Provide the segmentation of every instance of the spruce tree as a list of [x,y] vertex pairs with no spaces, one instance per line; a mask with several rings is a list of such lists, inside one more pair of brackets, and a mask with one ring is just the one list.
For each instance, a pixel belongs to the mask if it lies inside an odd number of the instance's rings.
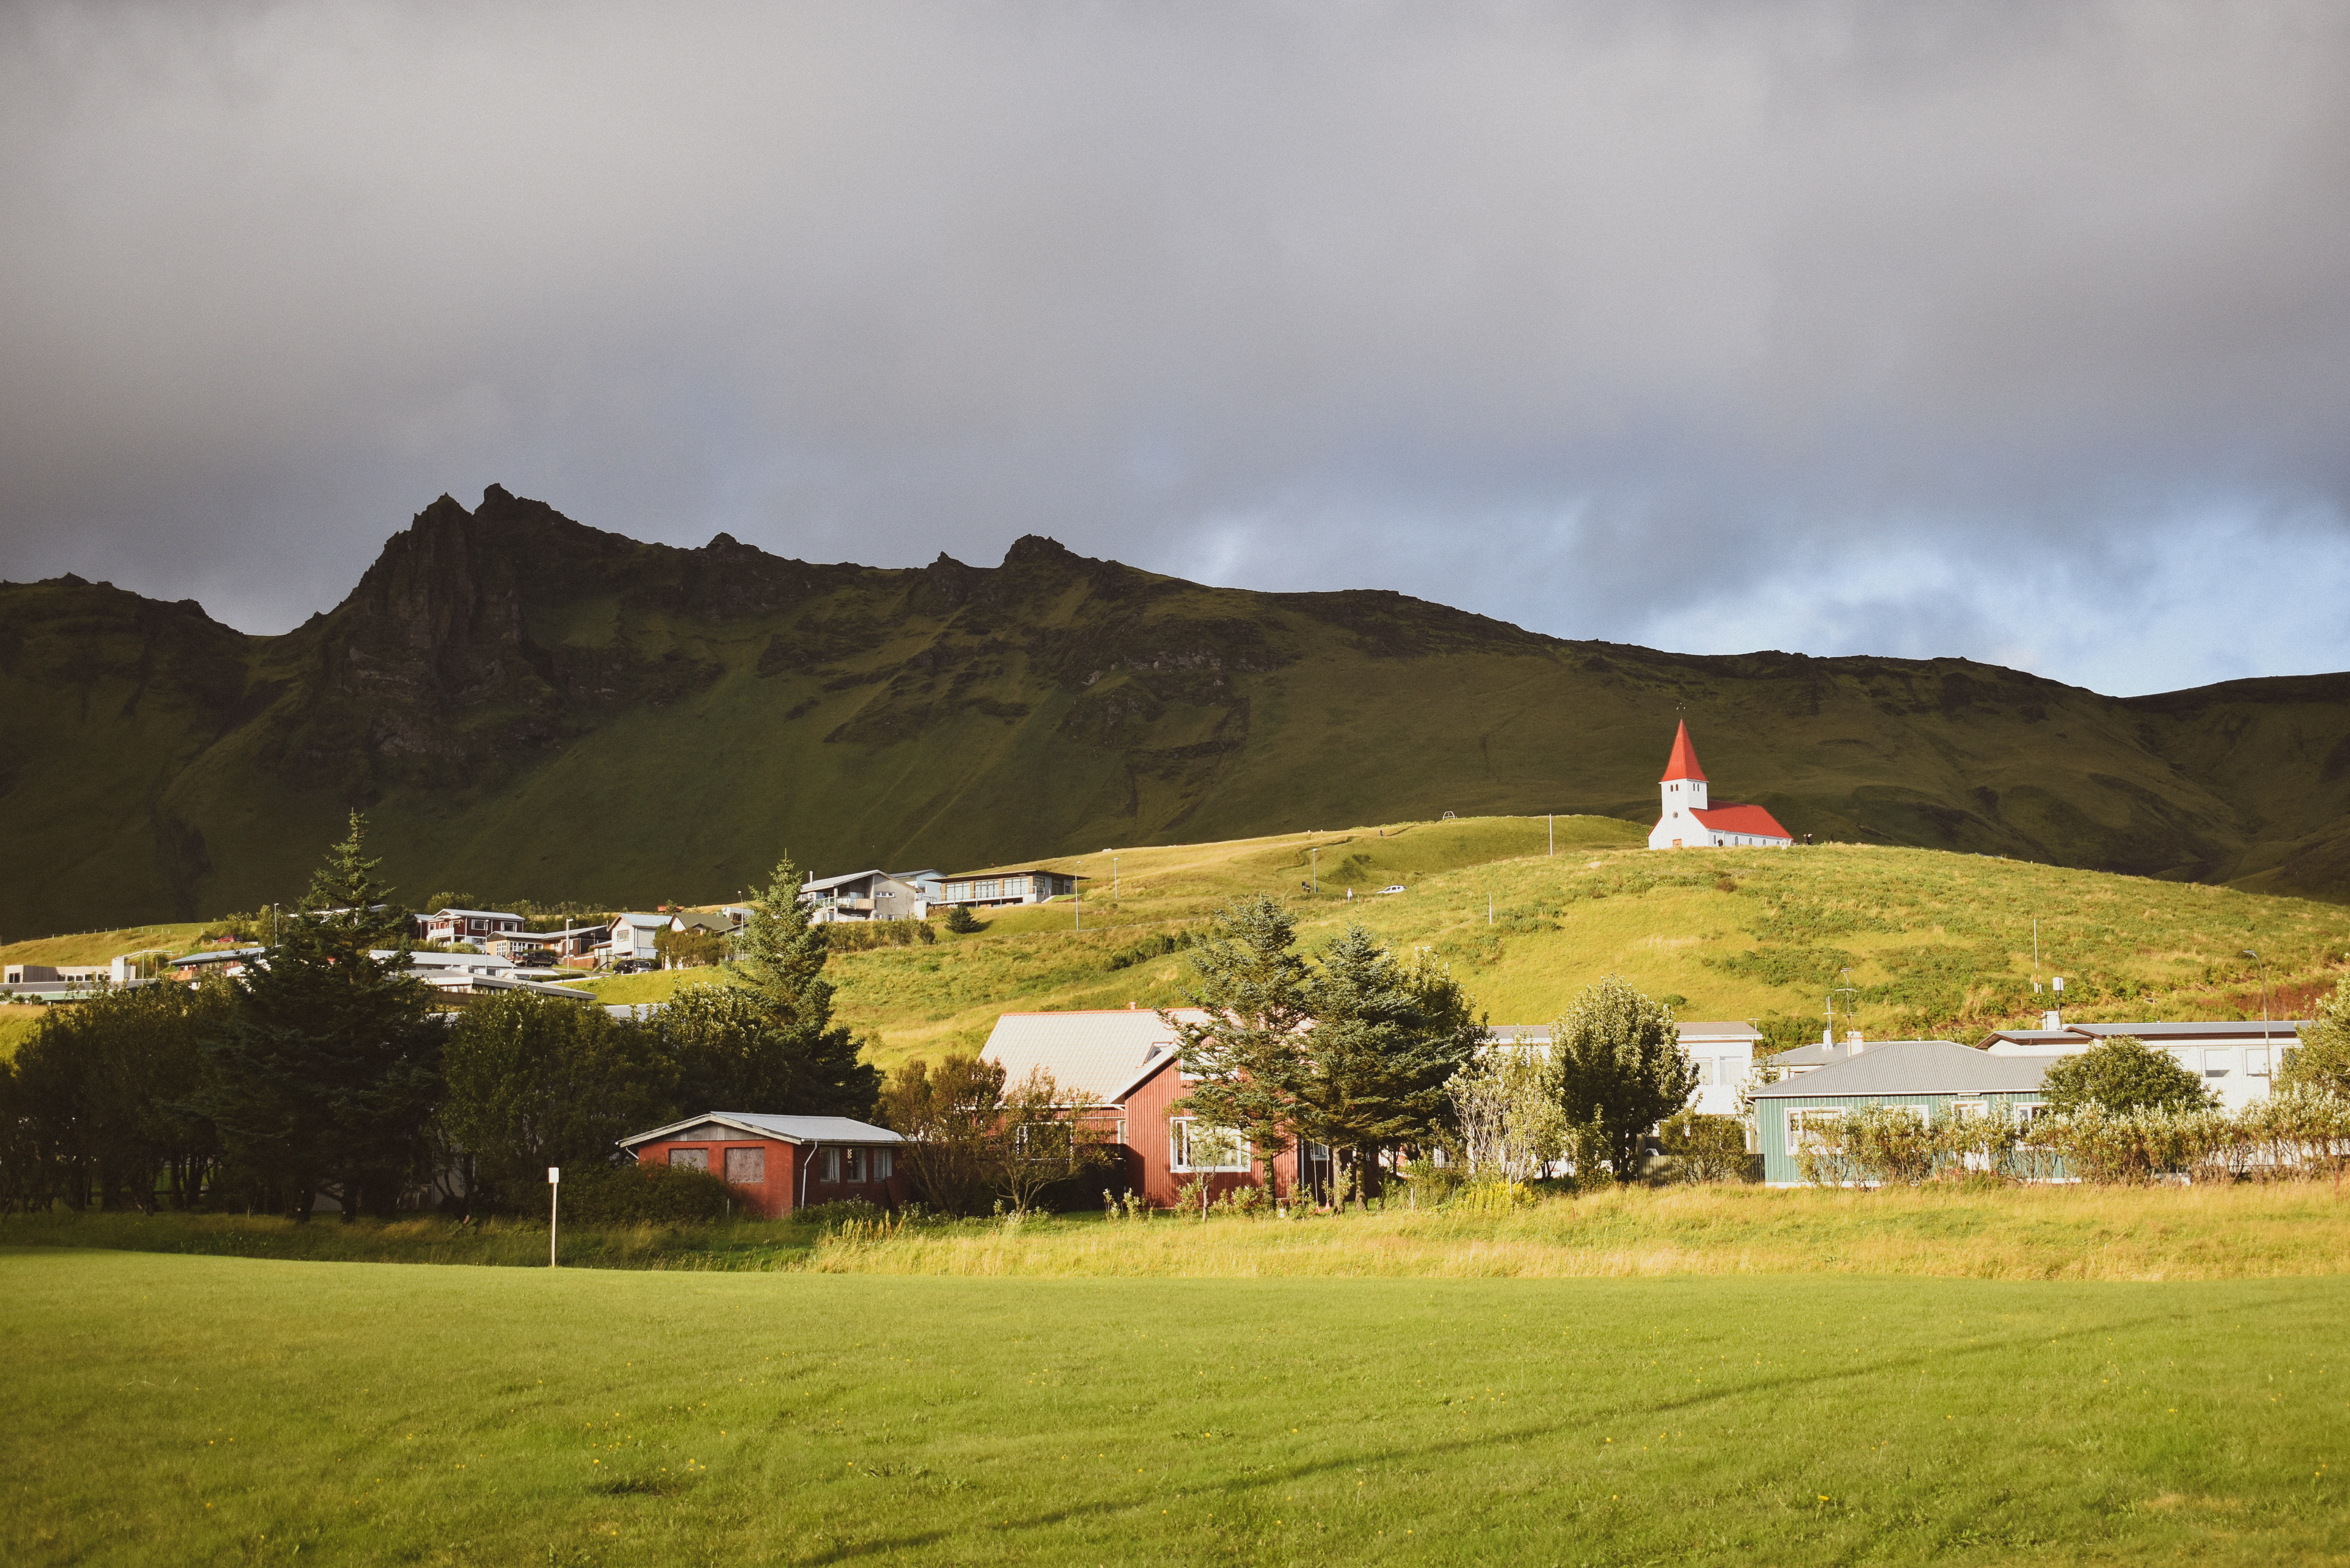
[[787,855],[778,862],[767,888],[751,906],[737,961],[729,966],[737,984],[688,988],[662,1013],[662,1027],[679,1061],[687,1112],[733,1110],[866,1117],[873,1113],[881,1081],[879,1071],[862,1060],[851,1030],[832,1022],[834,987],[822,974],[831,949],[801,897],[798,869]]
[[347,837],[332,848],[310,884],[301,910],[281,924],[278,940],[240,984],[236,1007],[203,1040],[207,1080],[197,1106],[216,1127],[230,1161],[286,1194],[296,1220],[307,1222],[321,1189],[338,1198],[346,1221],[365,1207],[389,1212],[401,1191],[428,1172],[425,1130],[439,1092],[438,1054],[442,1033],[430,990],[409,975],[410,919],[374,876],[379,862],[364,857],[364,818],[353,811]]
[[1180,1108],[1205,1123],[1236,1129],[1264,1161],[1267,1189],[1274,1189],[1274,1161],[1295,1139],[1301,1109],[1296,1088],[1311,1076],[1300,1030],[1309,1016],[1306,966],[1295,950],[1295,920],[1276,899],[1261,895],[1235,901],[1212,916],[1210,932],[1191,952],[1191,981],[1182,988],[1186,1002],[1209,1015],[1203,1023],[1182,1020],[1163,1010],[1158,1016],[1176,1034],[1182,1072],[1193,1080]]

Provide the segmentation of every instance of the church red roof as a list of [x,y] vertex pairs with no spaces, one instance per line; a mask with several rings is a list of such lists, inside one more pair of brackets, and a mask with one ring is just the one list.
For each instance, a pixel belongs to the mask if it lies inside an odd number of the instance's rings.
[[1659,783],[1684,780],[1704,781],[1707,777],[1700,770],[1684,721],[1679,724],[1665,774]]
[[1690,815],[1709,830],[1792,840],[1792,836],[1765,808],[1755,805],[1734,804],[1691,811]]

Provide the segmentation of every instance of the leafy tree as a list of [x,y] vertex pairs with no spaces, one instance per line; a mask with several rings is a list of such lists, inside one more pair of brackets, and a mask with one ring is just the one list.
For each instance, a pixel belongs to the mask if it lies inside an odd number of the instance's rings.
[[916,1059],[895,1071],[881,1093],[879,1110],[883,1124],[910,1139],[897,1154],[915,1197],[929,1208],[943,1214],[964,1215],[978,1212],[983,1196],[995,1186],[1005,1074],[1002,1065],[972,1054],[952,1053],[932,1067]]
[[655,934],[656,955],[670,968],[688,968],[718,964],[725,959],[727,945],[725,940],[713,932],[702,930],[678,930],[666,929]]
[[1738,1179],[1747,1168],[1746,1127],[1740,1117],[1703,1114],[1686,1108],[1664,1121],[1659,1132],[1663,1152],[1678,1160],[1680,1179],[1702,1184]]
[[2214,1103],[2199,1077],[2165,1052],[2153,1049],[2134,1036],[2113,1036],[2077,1054],[2058,1058],[2047,1070],[2043,1082],[2043,1101],[2059,1114],[2094,1105],[2112,1113],[2147,1108],[2195,1109]]
[[1658,1124],[1683,1109],[1697,1086],[1697,1072],[1681,1048],[1670,1011],[1650,1001],[1618,976],[1607,976],[1581,992],[1553,1029],[1553,1054],[1558,1075],[1562,1106],[1570,1124],[1585,1131],[1587,1155],[1604,1161],[1618,1183],[1630,1183],[1640,1166],[1641,1142]]
[[1182,1073],[1195,1080],[1185,1096],[1185,1109],[1202,1123],[1233,1128],[1263,1158],[1268,1189],[1274,1185],[1274,1158],[1293,1143],[1302,1107],[1295,1091],[1312,1075],[1300,1032],[1311,1014],[1306,965],[1295,950],[1295,919],[1270,896],[1238,899],[1212,916],[1208,934],[1191,952],[1191,979],[1182,987],[1185,1002],[1208,1014],[1205,1022],[1186,1022],[1163,1010],[1159,1017],[1176,1035]]
[[1460,1151],[1472,1177],[1514,1183],[1529,1179],[1565,1152],[1566,1127],[1553,1063],[1545,1054],[1528,1048],[1492,1048],[1464,1065],[1447,1085],[1460,1140]]
[[2350,979],[2345,979],[2319,1004],[2311,1027],[2302,1033],[2299,1046],[2286,1051],[2276,1082],[2281,1090],[2315,1090],[2350,1098]]
[[1082,1091],[1062,1088],[1048,1071],[1036,1066],[1022,1081],[1003,1092],[996,1127],[997,1153],[994,1163],[995,1183],[1015,1214],[1030,1211],[1049,1187],[1098,1166],[1106,1153],[1106,1134],[1092,1113],[1096,1103]]
[[751,905],[737,961],[728,966],[740,983],[732,987],[698,987],[681,994],[663,1013],[664,1029],[676,1023],[684,1094],[712,1096],[692,1109],[774,1110],[862,1117],[871,1113],[880,1085],[880,1074],[859,1057],[858,1044],[847,1028],[832,1023],[833,985],[821,975],[830,951],[824,929],[811,921],[795,865],[786,856],[777,864],[768,887]]
[[652,1030],[614,1018],[600,1008],[523,992],[485,997],[471,1005],[452,1026],[442,1057],[446,1091],[440,1111],[440,1125],[452,1144],[473,1159],[474,1180],[511,1206],[536,1188],[547,1166],[594,1169],[612,1163],[619,1138],[662,1121],[671,1108],[677,1070]]
[[1304,988],[1313,1021],[1301,1054],[1306,1069],[1284,1086],[1299,1107],[1295,1125],[1306,1137],[1349,1152],[1357,1173],[1376,1172],[1383,1150],[1431,1142],[1454,1124],[1449,1083],[1472,1059],[1484,1034],[1462,990],[1440,971],[1404,968],[1365,929],[1351,925],[1324,949]]
[[333,846],[310,885],[302,911],[281,922],[279,940],[239,983],[237,1005],[202,1039],[207,1080],[192,1108],[216,1126],[229,1158],[286,1191],[296,1220],[307,1221],[322,1187],[338,1198],[347,1220],[368,1204],[385,1211],[423,1169],[426,1126],[439,1092],[438,1057],[442,1031],[430,990],[407,974],[409,918],[374,877],[377,862],[364,857],[364,818],[354,811],[346,839]]

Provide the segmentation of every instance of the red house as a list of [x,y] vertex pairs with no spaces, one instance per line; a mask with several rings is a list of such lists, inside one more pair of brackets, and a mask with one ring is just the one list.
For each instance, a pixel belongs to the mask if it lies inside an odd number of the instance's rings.
[[765,1217],[779,1218],[801,1208],[858,1198],[892,1210],[906,1199],[905,1178],[896,1170],[896,1152],[905,1139],[890,1130],[845,1117],[712,1112],[619,1140],[639,1163],[692,1167],[721,1175],[734,1189],[739,1202]]
[[[1239,1185],[1262,1182],[1262,1158],[1246,1146],[1212,1166],[1194,1168],[1190,1154],[1193,1119],[1181,1107],[1188,1084],[1176,1063],[1176,1034],[1153,1012],[1129,1009],[1001,1014],[982,1056],[1004,1067],[1007,1087],[1017,1085],[1035,1067],[1050,1073],[1057,1086],[1089,1103],[1086,1116],[1107,1132],[1119,1163],[1109,1183],[1155,1207],[1174,1207],[1180,1188],[1204,1173],[1215,1196]],[[1298,1155],[1294,1149],[1275,1157],[1276,1181],[1284,1200],[1298,1184]],[[1327,1150],[1305,1150],[1309,1178],[1327,1179]],[[1189,1022],[1206,1020],[1204,1012],[1177,1009],[1172,1015]]]

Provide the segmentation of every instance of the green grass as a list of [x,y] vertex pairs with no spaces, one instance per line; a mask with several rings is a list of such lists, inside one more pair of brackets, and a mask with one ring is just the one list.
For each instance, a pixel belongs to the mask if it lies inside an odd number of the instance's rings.
[[0,1348],[11,1369],[1,1518],[14,1563],[1073,1563],[1980,1562],[2272,1563],[2350,1551],[2339,1482],[2350,1381],[2337,1337],[2350,1287],[2335,1280],[2147,1286],[1851,1279],[1611,1281],[1035,1281],[402,1268],[43,1251],[0,1255]]

